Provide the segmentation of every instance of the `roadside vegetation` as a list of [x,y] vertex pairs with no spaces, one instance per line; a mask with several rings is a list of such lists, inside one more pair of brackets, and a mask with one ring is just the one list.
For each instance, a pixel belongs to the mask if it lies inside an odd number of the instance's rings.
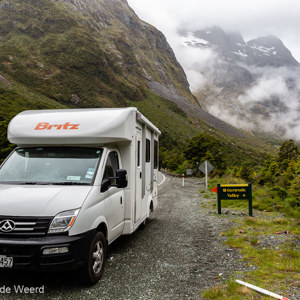
[[[251,268],[250,272],[232,274],[232,278],[221,284],[205,291],[202,295],[204,299],[273,299],[268,296],[264,296],[235,282],[236,278],[293,299],[293,290],[299,289],[300,283],[300,225],[300,166],[299,149],[293,140],[286,140],[280,147],[277,155],[267,157],[263,166],[254,171],[248,163],[226,171],[222,177],[213,177],[209,182],[210,189],[218,184],[226,183],[235,184],[253,182],[253,204],[254,212],[253,217],[247,217],[248,211],[248,201],[244,200],[238,201],[222,200],[222,218],[226,214],[232,219],[233,223],[232,227],[220,234],[225,238],[224,245],[229,248],[238,250],[241,254],[245,263]],[[212,199],[211,204],[214,210],[217,211],[216,202],[216,196],[208,191],[204,197]],[[243,216],[239,217],[241,211]]]
[[[216,167],[210,175],[209,189],[216,187],[218,183],[223,184],[233,184],[252,183],[253,207],[253,217],[248,217],[248,200],[222,200],[222,217],[232,218],[232,227],[225,230],[221,234],[224,241],[224,246],[240,253],[245,264],[249,267],[250,271],[232,274],[232,277],[221,284],[204,291],[202,295],[204,299],[232,300],[249,299],[272,299],[235,282],[236,278],[293,299],[293,291],[299,289],[300,283],[300,193],[300,152],[297,144],[292,139],[284,141],[274,152],[261,152],[261,157],[255,156],[254,152],[239,151],[232,141],[226,143],[213,134],[199,133],[180,147],[174,147],[170,152],[162,146],[161,153],[162,167],[172,172],[181,174],[186,172],[186,169],[192,169],[194,176],[205,176],[197,169],[206,159]],[[216,193],[201,191],[203,197],[209,201],[203,204],[203,208],[211,207],[213,212],[217,213]]]
[[275,212],[255,212],[254,217],[232,218],[234,226],[221,234],[225,239],[224,245],[227,248],[233,249],[240,252],[245,263],[251,271],[245,272],[237,272],[224,282],[212,288],[205,290],[202,295],[204,299],[233,299],[271,299],[270,297],[262,295],[250,289],[235,282],[235,279],[239,279],[292,299],[293,291],[299,289],[300,277],[300,248],[299,244],[300,232],[299,219],[292,218]]
[[[300,219],[300,166],[299,149],[293,140],[287,140],[282,143],[277,155],[273,156],[267,156],[264,165],[257,169],[252,168],[250,164],[243,164],[227,171],[222,178],[212,178],[211,184],[222,183],[244,183],[253,182],[253,208],[261,211],[274,212],[279,212],[294,218]],[[230,205],[236,203],[233,201],[225,201]]]
[[206,160],[209,160],[215,167],[213,174],[213,176],[222,176],[229,170],[233,170],[236,166],[240,167],[244,163],[253,170],[257,171],[264,163],[267,156],[271,154],[275,154],[276,150],[274,147],[267,147],[267,145],[255,140],[250,136],[244,139],[227,136],[216,130],[209,129],[199,133],[181,144],[174,144],[169,148],[164,145],[160,148],[160,152],[161,166],[175,173],[183,174],[188,169],[192,169],[196,175],[200,175],[196,167]]
[[[182,146],[173,148],[171,151],[162,146],[161,153],[161,167],[175,173],[182,174],[186,172],[186,169],[191,169],[194,175],[200,176],[204,176],[197,168],[207,159],[214,167],[214,171],[210,173],[211,181],[211,185],[216,186],[217,183],[253,183],[253,208],[263,211],[274,212],[280,212],[296,218],[300,218],[300,166],[299,149],[295,141],[291,139],[283,142],[276,153],[272,155],[264,153],[259,161],[255,156],[252,157],[247,153],[241,156],[239,152],[232,145],[231,147],[215,137],[206,133],[199,133]],[[230,205],[236,201],[227,201],[226,205]],[[242,202],[237,205],[248,205]]]

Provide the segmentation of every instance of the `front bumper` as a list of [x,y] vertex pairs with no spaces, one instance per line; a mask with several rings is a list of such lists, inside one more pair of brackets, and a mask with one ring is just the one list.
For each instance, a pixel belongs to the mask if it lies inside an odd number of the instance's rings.
[[[95,234],[95,229],[82,234],[74,236],[47,236],[40,238],[30,238],[26,239],[22,238],[0,238],[0,255],[4,255],[8,257],[13,257],[13,265],[12,269],[37,270],[46,271],[60,271],[77,269],[83,266],[87,261],[88,255],[88,251]],[[68,247],[69,252],[61,254],[54,254],[46,255],[42,254],[43,250],[47,248],[55,248],[57,247]]]

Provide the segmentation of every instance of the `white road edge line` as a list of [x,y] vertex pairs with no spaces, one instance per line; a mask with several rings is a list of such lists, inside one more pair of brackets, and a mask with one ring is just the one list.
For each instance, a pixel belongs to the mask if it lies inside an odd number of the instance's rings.
[[163,184],[166,179],[165,175],[162,173],[161,173],[163,177],[163,181],[157,185],[160,186],[162,184]]

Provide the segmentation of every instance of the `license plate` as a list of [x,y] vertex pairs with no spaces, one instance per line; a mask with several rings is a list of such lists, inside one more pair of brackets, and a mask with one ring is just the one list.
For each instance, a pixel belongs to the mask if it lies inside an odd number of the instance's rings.
[[13,257],[9,257],[1,255],[0,256],[0,268],[12,268],[13,264]]

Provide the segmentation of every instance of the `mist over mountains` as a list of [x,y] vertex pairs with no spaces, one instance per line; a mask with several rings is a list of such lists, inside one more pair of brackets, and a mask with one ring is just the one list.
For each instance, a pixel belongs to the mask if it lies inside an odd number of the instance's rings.
[[226,32],[219,27],[211,27],[206,29],[189,32],[183,30],[179,32],[178,43],[175,52],[186,72],[192,89],[201,104],[213,115],[237,127],[257,133],[270,135],[277,138],[293,138],[300,141],[300,65],[280,39],[271,35],[246,41],[239,32]]

